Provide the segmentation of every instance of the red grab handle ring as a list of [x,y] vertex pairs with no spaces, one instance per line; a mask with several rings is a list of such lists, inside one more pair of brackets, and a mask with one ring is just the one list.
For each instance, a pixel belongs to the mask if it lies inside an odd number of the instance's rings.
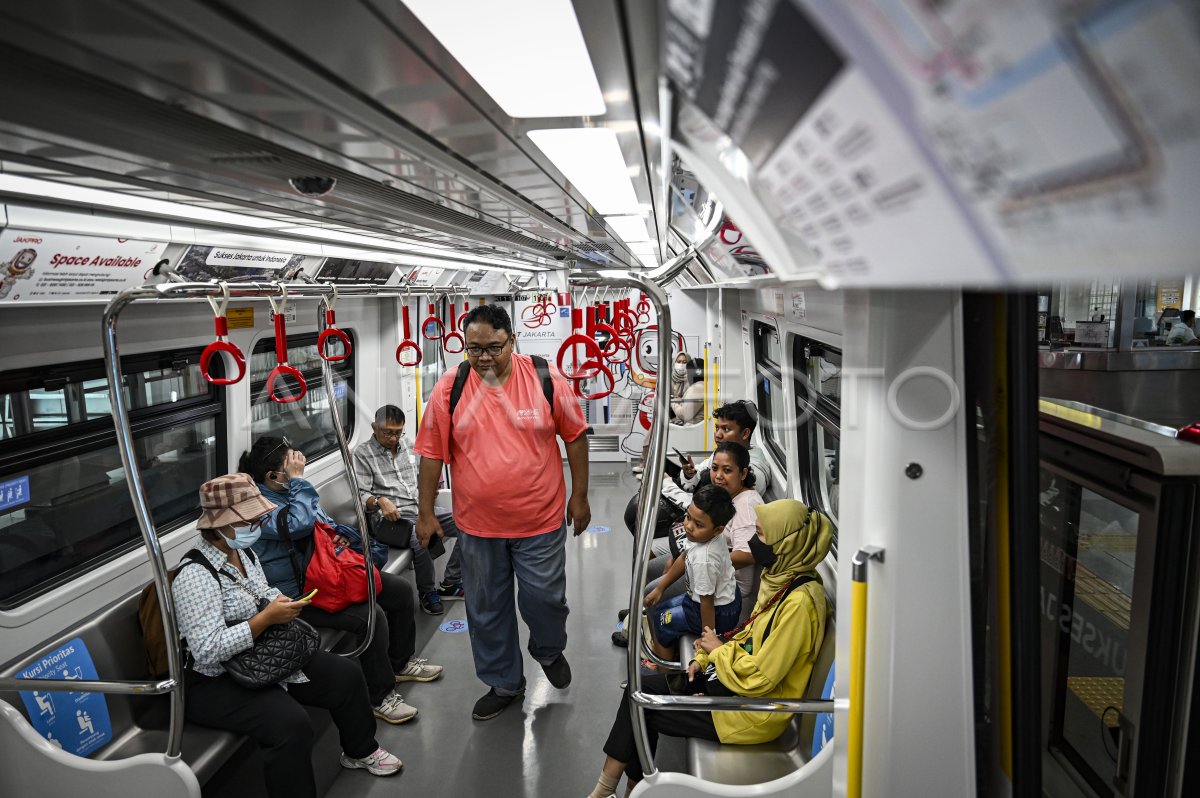
[[[298,369],[285,363],[277,365],[267,376],[266,388],[271,401],[278,403],[291,403],[302,399],[307,391],[306,382]],[[288,397],[281,397],[276,394],[276,382],[283,376],[290,376],[297,381],[299,390],[295,395]]]
[[[421,332],[427,340],[436,341],[442,340],[445,335],[445,326],[441,319],[437,316],[434,303],[429,303],[429,315],[422,323]],[[435,325],[437,329],[437,335],[430,335],[430,325]]]
[[[304,397],[307,391],[306,382],[299,370],[287,364],[287,348],[286,319],[283,313],[276,313],[274,317],[277,365],[267,376],[266,387],[270,400],[277,403],[289,403],[297,401]],[[284,375],[293,377],[297,381],[299,389],[296,395],[289,397],[279,397],[275,391],[277,380]]]
[[[598,344],[591,338],[579,333],[575,333],[568,337],[560,347],[557,358],[558,369],[570,380],[582,380],[594,377],[602,373],[598,367],[603,357]],[[564,367],[564,359],[567,353],[573,351],[575,346],[583,346],[585,350],[585,359],[583,364],[579,364],[574,372],[568,372]],[[589,370],[584,370],[587,365]]]
[[[237,383],[244,377],[246,370],[246,363],[244,355],[236,345],[226,340],[218,340],[209,344],[202,352],[200,358],[200,368],[203,378],[210,383],[216,385],[229,385]],[[213,377],[209,371],[212,358],[220,352],[228,353],[238,370],[237,377]]]
[[598,360],[588,360],[580,366],[580,369],[592,369],[596,372],[596,376],[603,376],[607,382],[607,387],[593,393],[584,393],[581,386],[585,380],[575,380],[576,394],[582,398],[592,400],[606,398],[611,394],[615,386],[615,380],[609,368],[602,362]]
[[[238,382],[244,377],[246,369],[246,361],[244,355],[236,345],[226,339],[228,332],[228,326],[227,317],[223,316],[214,316],[214,325],[216,336],[216,340],[208,345],[201,353],[200,366],[202,377],[211,384],[220,385],[230,385]],[[209,371],[212,358],[220,352],[228,353],[238,369],[237,377],[213,377]]]
[[[465,341],[458,331],[456,307],[454,303],[450,303],[450,314],[451,332],[444,334],[442,338],[443,348],[446,353],[454,354],[463,353],[465,346]],[[458,348],[451,348],[452,341]]]
[[[395,357],[399,365],[411,367],[419,365],[422,359],[422,354],[420,346],[411,338],[410,318],[409,309],[406,304],[402,309],[403,329],[404,339],[397,348]],[[407,362],[403,357],[403,353],[411,349],[415,353],[411,362]]]
[[[346,333],[335,326],[335,312],[331,309],[326,309],[326,318],[327,328],[321,332],[318,338],[318,353],[321,358],[329,362],[338,362],[346,360],[350,356],[352,349],[350,338]],[[331,338],[341,341],[345,349],[342,355],[331,355],[326,352],[326,344]]]
[[457,324],[457,329],[464,333],[466,325],[465,321],[467,316],[469,313],[469,302],[464,301],[464,312],[458,317]]
[[[396,351],[396,359],[399,365],[409,367],[419,365],[422,359],[422,354],[419,345],[413,341],[409,340],[404,340],[398,347]],[[414,353],[411,361],[405,361],[403,353],[410,350]]]

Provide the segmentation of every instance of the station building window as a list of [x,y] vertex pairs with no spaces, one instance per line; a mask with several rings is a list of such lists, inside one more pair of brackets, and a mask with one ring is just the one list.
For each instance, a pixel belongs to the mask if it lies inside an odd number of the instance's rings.
[[796,401],[797,437],[801,489],[805,503],[819,509],[837,523],[838,515],[840,451],[840,406],[842,366],[841,352],[825,344],[795,335],[792,341],[792,357]]
[[756,402],[759,410],[758,432],[770,455],[781,469],[786,468],[786,451],[783,437],[789,427],[784,399],[780,342],[778,332],[770,325],[755,321],[753,328],[753,352],[755,363]]
[[[142,544],[116,442],[103,361],[99,360],[0,373],[0,609],[9,609]],[[156,528],[161,534],[197,518],[198,485],[218,474],[226,462],[224,392],[199,376],[199,349],[131,356],[121,360],[135,450]]]
[[[255,344],[249,368],[252,409],[252,435],[254,439],[263,436],[285,437],[310,460],[338,450],[338,442],[325,389],[322,362],[317,351],[317,334],[311,333],[288,336],[288,363],[300,371],[305,379],[307,391],[303,398],[290,404],[271,401],[266,391],[266,378],[276,364],[273,338],[266,338]],[[354,401],[354,333],[347,329],[352,341],[352,355],[345,360],[331,363],[334,382],[334,392],[348,440],[353,434],[355,410]],[[277,386],[277,394],[282,395],[294,385]]]

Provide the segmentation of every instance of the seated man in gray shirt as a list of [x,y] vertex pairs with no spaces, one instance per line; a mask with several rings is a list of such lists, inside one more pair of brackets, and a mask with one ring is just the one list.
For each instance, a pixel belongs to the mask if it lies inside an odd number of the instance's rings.
[[[404,522],[409,536],[408,544],[413,553],[413,564],[422,611],[432,615],[443,615],[442,599],[464,599],[459,550],[456,545],[448,561],[441,586],[435,586],[436,574],[432,558],[428,550],[418,542],[415,532],[418,493],[417,470],[412,451],[404,437],[405,417],[401,409],[393,405],[385,405],[376,411],[372,437],[354,449],[354,467],[359,489],[373,529],[378,528],[383,521]],[[437,517],[446,536],[457,537],[457,530],[450,510],[437,509]]]

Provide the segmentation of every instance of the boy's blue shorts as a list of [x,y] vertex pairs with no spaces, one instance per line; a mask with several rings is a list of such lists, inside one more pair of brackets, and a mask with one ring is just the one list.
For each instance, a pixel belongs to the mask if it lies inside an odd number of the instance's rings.
[[[700,604],[696,602],[687,594],[682,594],[666,600],[657,605],[651,617],[656,639],[665,646],[673,643],[685,634],[700,635],[703,631],[700,609]],[[739,593],[732,602],[715,608],[717,633],[723,633],[737,626],[741,611],[741,601]]]

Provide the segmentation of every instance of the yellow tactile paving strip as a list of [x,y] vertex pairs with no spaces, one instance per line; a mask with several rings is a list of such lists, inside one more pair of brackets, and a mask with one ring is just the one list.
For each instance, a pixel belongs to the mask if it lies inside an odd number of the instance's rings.
[[[1120,677],[1068,677],[1067,682],[1068,689],[1083,701],[1088,708],[1110,728],[1116,728],[1119,724],[1119,713],[1123,707],[1124,678]],[[1104,715],[1105,709],[1113,707],[1117,712],[1110,711]]]
[[1089,570],[1081,565],[1077,565],[1075,579],[1075,599],[1081,600],[1101,613],[1121,629],[1128,631],[1130,624],[1131,598],[1123,593]]

